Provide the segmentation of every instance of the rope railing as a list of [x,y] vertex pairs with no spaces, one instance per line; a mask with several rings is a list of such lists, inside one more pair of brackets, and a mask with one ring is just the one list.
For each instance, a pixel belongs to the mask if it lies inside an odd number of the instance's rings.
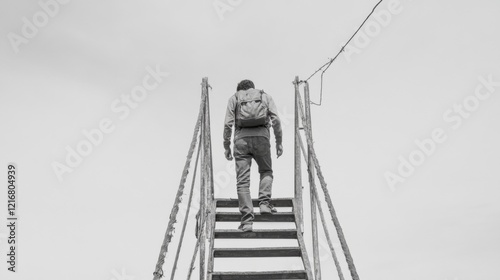
[[191,263],[190,264],[190,268],[188,272],[187,280],[190,280],[191,278],[192,272],[194,271],[196,258],[200,243],[200,241],[198,238],[197,240],[194,251],[192,257]]
[[319,181],[324,194],[325,199],[328,206],[331,217],[334,225],[337,231],[337,234],[342,248],[353,280],[359,280],[355,265],[344,235],[342,228],[338,219],[330,196],[329,191],[320,166],[314,147],[312,135],[310,128],[307,121],[306,116],[304,112],[304,107],[300,93],[296,92],[296,99],[299,104],[299,108],[298,113],[302,121],[309,150],[311,154]]
[[[321,203],[321,201],[318,194],[316,186],[314,186],[312,195],[316,198],[318,210],[320,217],[322,225],[327,241],[330,251],[336,267],[338,275],[340,280],[344,280],[345,279],[343,275],[341,267],[330,236],[329,230],[328,230],[326,221]],[[307,157],[306,153],[302,138],[300,134],[298,134],[298,137],[300,148],[305,159]]]
[[[185,216],[178,246],[171,274],[171,280],[174,280],[175,274],[177,267],[179,257],[184,238],[191,207],[193,195],[194,193],[194,187],[195,185],[197,172],[201,149],[201,145],[198,145],[198,148],[197,155],[194,167],[193,177],[188,200],[186,213]],[[201,143],[201,135],[202,137],[201,133],[199,138],[200,138],[198,143]]]
[[188,175],[193,153],[197,143],[198,134],[200,130],[201,123],[203,115],[203,109],[205,106],[205,99],[202,99],[200,106],[199,113],[192,139],[181,178],[179,186],[174,202],[169,219],[169,221],[162,245],[160,251],[158,259],[155,270],[153,280],[160,280],[161,277],[163,277],[163,270],[162,268],[165,261],[166,254],[168,251],[168,247],[173,237],[174,225],[177,221],[176,219],[179,209],[179,205],[182,200],[182,196],[184,192],[185,184]]
[[[164,276],[163,267],[168,249],[168,247],[172,240],[176,221],[177,223],[177,215],[179,211],[179,205],[182,201],[182,197],[184,193],[185,185],[188,175],[194,151],[198,143],[200,144],[196,161],[196,166],[199,158],[200,151],[203,150],[202,163],[202,167],[203,169],[201,178],[202,184],[201,189],[205,188],[206,184],[202,183],[207,181],[207,173],[211,175],[211,171],[207,170],[206,166],[203,164],[203,160],[208,160],[211,166],[211,159],[207,157],[211,157],[211,153],[207,156],[207,151],[211,150],[210,142],[206,142],[206,134],[207,119],[207,115],[208,93],[202,89],[202,96],[200,104],[198,116],[187,156],[177,192],[174,201],[169,218],[167,229],[161,246],[159,255],[153,276],[154,276],[153,280],[159,280]],[[177,251],[171,278],[174,276],[178,258],[179,250],[180,246]],[[193,184],[190,196],[189,203],[191,203],[195,178],[193,178]],[[185,230],[185,225],[184,223],[182,233],[180,244],[181,246]],[[200,238],[205,238],[201,231],[198,237],[198,242],[200,242]],[[189,204],[186,212],[185,223],[189,212]],[[205,224],[205,220],[204,219],[200,227],[204,228]],[[206,83],[206,78],[204,78],[202,82]],[[204,146],[208,144],[208,149]],[[201,199],[200,204],[204,204]],[[195,175],[196,173],[196,167],[195,168]],[[198,140],[198,134],[200,139]]]

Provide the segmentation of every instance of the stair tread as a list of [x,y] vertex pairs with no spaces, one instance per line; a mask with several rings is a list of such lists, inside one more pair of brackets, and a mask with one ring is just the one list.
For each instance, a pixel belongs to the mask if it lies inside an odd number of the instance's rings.
[[[278,212],[271,214],[261,214],[260,212],[256,212],[253,214],[258,215],[270,216],[275,215],[291,215],[295,214],[292,212],[288,212],[289,211],[285,212]],[[242,214],[239,212],[216,212],[216,214],[223,214],[236,215],[240,216]]]
[[[293,212],[278,212],[273,214],[268,214],[254,213],[255,218],[254,221],[269,222],[295,222],[295,217]],[[241,213],[237,212],[216,212],[216,221],[225,222],[233,222],[241,220]]]
[[214,280],[245,280],[278,279],[307,279],[307,275],[305,270],[284,270],[282,271],[268,271],[256,272],[252,271],[242,272],[213,272],[212,276]]
[[214,248],[214,257],[296,257],[301,256],[301,252],[300,247],[254,247],[252,248]]
[[251,232],[245,232],[235,229],[216,229],[214,233],[216,238],[268,238],[275,239],[273,238],[288,239],[293,239],[297,238],[297,229],[255,229]]
[[[217,208],[218,207],[238,207],[238,199],[236,198],[218,198],[216,203]],[[271,204],[272,204],[276,207],[292,207],[293,205],[293,198],[289,197],[291,198],[275,198],[271,199]],[[259,200],[257,199],[252,199],[253,204],[254,208],[259,206]]]

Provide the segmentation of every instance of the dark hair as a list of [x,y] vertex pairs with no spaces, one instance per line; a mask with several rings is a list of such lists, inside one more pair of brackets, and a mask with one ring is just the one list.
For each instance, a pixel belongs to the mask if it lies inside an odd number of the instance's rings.
[[250,80],[242,80],[237,86],[237,91],[244,90],[253,89],[255,88],[254,83]]

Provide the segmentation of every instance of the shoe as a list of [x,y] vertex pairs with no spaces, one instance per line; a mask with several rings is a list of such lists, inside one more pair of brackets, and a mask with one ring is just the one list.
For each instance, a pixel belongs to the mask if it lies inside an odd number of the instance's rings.
[[244,232],[251,232],[253,231],[253,227],[252,224],[241,224],[238,228],[238,230],[240,230]]
[[263,214],[272,214],[277,213],[277,211],[274,207],[273,205],[268,202],[265,202],[260,204],[260,213]]

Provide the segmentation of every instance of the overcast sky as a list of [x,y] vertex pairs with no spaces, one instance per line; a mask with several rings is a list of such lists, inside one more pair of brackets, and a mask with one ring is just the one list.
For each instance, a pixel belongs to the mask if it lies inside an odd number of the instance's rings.
[[[234,169],[223,157],[222,132],[226,104],[241,79],[249,79],[273,96],[283,120],[284,155],[278,159],[274,156],[274,197],[293,197],[293,77],[304,79],[337,53],[378,1],[315,1],[293,0],[255,1],[182,1],[178,0],[118,1],[16,1],[0,1],[0,151],[2,180],[7,181],[7,162],[18,164],[18,273],[6,271],[7,227],[0,227],[1,279],[121,279],[151,279],[195,124],[200,100],[201,77],[209,77],[216,197],[236,197]],[[500,72],[499,1],[489,0],[469,1],[385,0],[348,48],[326,72],[322,105],[312,107],[314,137],[319,159],[361,280],[500,280],[500,176]],[[178,276],[185,276],[194,240],[193,229],[189,227]],[[337,279],[326,247],[322,245],[324,279]],[[0,195],[1,224],[6,225],[6,181]],[[312,100],[319,102],[319,74],[310,80]],[[253,169],[252,194],[256,197],[258,173]],[[272,262],[266,261],[255,266],[286,265],[287,261]],[[232,264],[219,263],[215,269],[235,269]],[[167,263],[171,263],[175,246],[170,245]],[[85,146],[87,135],[94,135],[94,144]],[[79,149],[87,155],[75,155]]]

